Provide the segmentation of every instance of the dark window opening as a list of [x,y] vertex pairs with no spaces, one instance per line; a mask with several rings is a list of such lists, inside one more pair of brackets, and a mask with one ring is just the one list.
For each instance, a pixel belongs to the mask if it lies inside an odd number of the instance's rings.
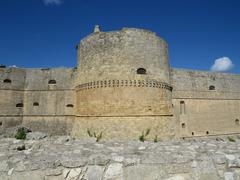
[[185,128],[187,126],[185,125],[187,124],[183,123],[181,124],[182,128]]
[[152,109],[152,107],[150,106],[148,106],[148,110],[151,111]]
[[209,134],[209,131],[206,131],[206,134]]
[[49,71],[51,69],[49,68],[43,68],[40,70],[45,71]]
[[180,114],[185,114],[186,112],[185,102],[184,101],[180,101]]
[[194,132],[192,132],[192,135],[194,135]]
[[49,79],[48,84],[56,84],[56,80],[50,80]]
[[39,103],[38,102],[34,102],[33,105],[34,106],[39,106]]
[[137,74],[146,74],[146,69],[142,68],[138,68],[137,70]]
[[0,121],[0,125],[1,127],[3,123]]
[[240,124],[239,119],[236,119],[235,122],[236,125],[239,125]]
[[66,107],[69,107],[73,108],[75,106],[72,104],[67,104]]
[[17,105],[16,103],[16,107],[23,107],[23,103],[18,103]]
[[6,79],[2,82],[7,83],[11,83],[11,80],[10,79]]
[[209,85],[209,90],[215,90],[215,86],[211,85],[210,87]]

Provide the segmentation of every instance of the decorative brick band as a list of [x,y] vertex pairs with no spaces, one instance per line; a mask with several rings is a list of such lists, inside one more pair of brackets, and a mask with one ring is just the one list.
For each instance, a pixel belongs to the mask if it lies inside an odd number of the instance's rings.
[[172,91],[172,86],[166,83],[154,81],[136,80],[105,80],[103,81],[95,81],[78,85],[76,88],[78,90],[82,90],[98,88],[115,87],[146,87],[157,88],[166,89],[170,91]]

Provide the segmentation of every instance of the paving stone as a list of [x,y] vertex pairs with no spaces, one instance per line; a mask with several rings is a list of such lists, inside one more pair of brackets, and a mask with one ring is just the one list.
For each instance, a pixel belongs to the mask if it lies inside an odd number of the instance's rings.
[[[240,147],[240,140],[233,144],[226,141],[218,141],[210,139],[185,141],[165,141],[156,143],[133,141],[107,141],[99,143],[86,140],[73,139],[69,137],[53,136],[37,140],[27,140],[23,141],[10,138],[6,138],[0,139],[0,179],[20,180],[29,177],[37,179],[55,180],[62,179],[111,180],[130,180],[134,179],[138,180],[167,180],[183,180],[181,179],[189,180],[194,179],[198,180],[207,179],[215,180],[222,179],[230,180],[239,178],[240,174],[240,156],[238,147]],[[24,145],[28,150],[17,151],[17,147]]]
[[121,178],[123,174],[123,171],[122,164],[118,163],[113,163],[109,165],[104,176],[105,180],[106,179]]

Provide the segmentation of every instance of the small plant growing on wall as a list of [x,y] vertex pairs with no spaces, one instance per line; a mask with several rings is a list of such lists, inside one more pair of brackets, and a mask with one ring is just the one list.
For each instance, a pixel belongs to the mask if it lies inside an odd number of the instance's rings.
[[142,143],[143,142],[145,141],[147,136],[148,136],[150,132],[150,128],[145,129],[147,130],[142,131],[142,133],[139,137],[139,139]]
[[18,128],[16,133],[15,136],[16,139],[22,139],[22,140],[26,139],[26,135],[27,133],[25,129],[26,128],[20,127],[22,128]]
[[154,141],[156,144],[159,140],[157,135],[155,135],[154,140]]
[[87,132],[89,137],[93,137],[93,135],[90,129],[87,129]]
[[87,130],[87,135],[88,133],[89,137],[93,137],[96,138],[96,142],[99,142],[102,138],[102,133],[103,135],[102,130],[98,135],[95,131],[88,129]]
[[236,142],[236,140],[232,137],[228,136],[228,140],[231,142]]

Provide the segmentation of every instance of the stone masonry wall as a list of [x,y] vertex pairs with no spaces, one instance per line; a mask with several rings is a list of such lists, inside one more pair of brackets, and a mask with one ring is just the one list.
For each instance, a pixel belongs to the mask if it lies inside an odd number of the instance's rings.
[[[152,115],[172,115],[171,96],[171,87],[169,84],[169,74],[168,51],[166,42],[159,37],[153,32],[140,29],[128,28],[124,28],[119,31],[93,33],[81,40],[78,46],[78,75],[76,80],[77,88],[77,103],[76,116],[121,116]],[[139,68],[145,69],[145,73],[136,73]]]
[[186,70],[172,69],[171,73],[173,89],[173,103],[176,119],[178,119],[177,129],[180,137],[201,136],[207,136],[225,134],[232,134],[240,132],[240,126],[239,122],[240,116],[239,114],[240,110],[240,76],[238,75],[222,73],[205,72],[201,71]]
[[22,107],[16,107],[17,104],[19,104],[23,103],[24,96],[23,89],[24,91],[25,79],[26,75],[25,70],[16,68],[0,68],[0,133],[3,128],[4,128],[17,125],[22,123],[22,117],[23,111]]
[[[168,48],[166,42],[154,33],[146,30],[131,28],[124,28],[118,31],[104,32],[94,32],[82,40],[78,46],[78,75],[76,81],[77,86],[76,89],[76,114],[75,123],[73,126],[73,135],[87,136],[86,129],[94,129],[99,132],[102,132],[106,138],[132,139],[137,139],[141,132],[151,127],[152,136],[157,135],[163,138],[172,137],[174,133],[173,129],[174,125],[171,97],[172,89],[169,83],[169,75]],[[142,69],[143,73],[138,73],[138,69]]]
[[[78,68],[53,68],[33,69],[9,68],[0,67],[0,134],[5,128],[21,124],[35,130],[39,130],[54,134],[70,134],[78,136],[86,136],[86,129],[91,128],[103,131],[108,138],[114,137],[135,139],[146,128],[152,128],[152,136],[157,135],[163,137],[183,137],[208,136],[226,134],[236,134],[240,132],[240,75],[207,72],[190,70],[170,69],[168,58],[168,48],[167,43],[153,32],[145,30],[132,28],[123,28],[123,30],[107,32],[96,31],[83,39],[78,46]],[[140,68],[144,73],[137,73]]]
[[[0,126],[1,129],[12,126],[15,126],[19,124],[32,128],[32,130],[39,130],[46,131],[53,134],[69,134],[71,130],[70,126],[71,122],[75,115],[75,92],[74,87],[75,73],[74,69],[59,68],[53,69],[31,69],[9,68],[0,68]],[[20,103],[20,106],[16,105]]]

